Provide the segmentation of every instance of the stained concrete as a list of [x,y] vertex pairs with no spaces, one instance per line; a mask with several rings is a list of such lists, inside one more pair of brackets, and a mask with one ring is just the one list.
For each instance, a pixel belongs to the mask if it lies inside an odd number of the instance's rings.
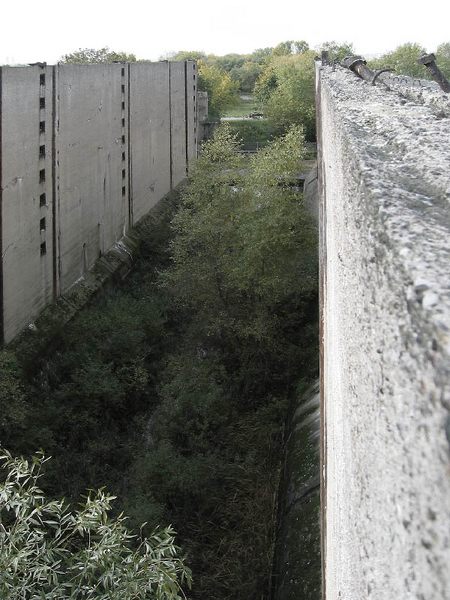
[[193,61],[186,61],[186,110],[187,114],[186,119],[187,153],[187,167],[189,171],[189,165],[193,163],[197,155],[198,137],[197,100],[198,78],[198,72],[196,63]]
[[94,262],[125,233],[128,211],[125,202],[127,191],[127,165],[121,158],[127,144],[126,124],[121,124],[126,115],[122,108],[122,101],[127,95],[127,79],[121,64],[97,65],[58,65],[57,70],[57,85],[58,93],[56,149],[58,197],[57,230],[59,257],[58,268],[60,293],[64,293],[79,277],[83,276]]
[[320,176],[322,201],[323,316],[324,474],[324,545],[326,598],[351,600],[392,598],[434,600],[450,598],[450,440],[448,434],[450,418],[450,288],[449,284],[450,244],[450,120],[445,111],[436,113],[436,103],[445,104],[449,97],[424,87],[419,101],[414,90],[387,91],[381,86],[372,86],[341,69],[319,68],[318,96],[321,126],[319,140],[321,148]]
[[272,577],[272,600],[319,600],[321,588],[319,509],[319,384],[315,382],[311,387],[307,389],[292,401],[290,412],[287,421],[285,449],[285,457],[282,471],[279,498],[274,567]]
[[8,341],[53,299],[52,172],[51,150],[52,142],[52,69],[35,67],[17,68],[1,67],[1,149],[2,179],[0,183],[2,190],[2,246],[4,339]]
[[186,109],[187,103],[185,102],[186,88],[185,63],[178,63],[174,62],[169,64],[170,68],[170,99],[171,113],[170,117],[171,127],[171,150],[172,172],[172,187],[177,185],[187,176],[187,138],[186,129],[187,125],[186,114]]
[[130,105],[130,140],[131,184],[133,208],[133,218],[134,224],[147,213],[170,189],[171,182],[170,127],[169,72],[169,67],[167,62],[144,64],[136,63],[130,64],[130,84],[131,88]]

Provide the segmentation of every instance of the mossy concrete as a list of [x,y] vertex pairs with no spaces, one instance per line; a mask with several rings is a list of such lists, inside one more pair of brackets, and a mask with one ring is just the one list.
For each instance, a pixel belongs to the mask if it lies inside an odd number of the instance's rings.
[[285,456],[279,498],[278,525],[273,576],[273,600],[319,600],[321,591],[319,505],[319,392],[317,382],[293,400],[288,420]]

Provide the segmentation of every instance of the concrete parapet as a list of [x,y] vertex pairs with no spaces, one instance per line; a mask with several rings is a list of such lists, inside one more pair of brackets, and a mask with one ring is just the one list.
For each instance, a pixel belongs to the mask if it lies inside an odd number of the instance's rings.
[[324,596],[328,600],[385,600],[389,598],[436,600],[450,597],[450,293],[449,281],[450,243],[450,122],[445,107],[449,97],[427,86],[387,91],[381,86],[371,86],[344,69],[318,68],[317,88],[319,123],[319,177],[321,198],[322,324],[322,454],[324,479],[322,483]]

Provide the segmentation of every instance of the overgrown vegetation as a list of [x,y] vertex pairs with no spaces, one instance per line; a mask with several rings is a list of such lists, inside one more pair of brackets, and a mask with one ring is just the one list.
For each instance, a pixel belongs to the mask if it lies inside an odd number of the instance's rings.
[[0,535],[0,595],[3,600],[27,599],[54,600],[76,599],[95,600],[136,600],[150,598],[162,600],[177,600],[183,597],[181,585],[190,585],[191,579],[190,571],[179,557],[179,550],[174,544],[173,532],[170,528],[154,532],[150,538],[141,539],[131,547],[136,538],[126,528],[124,516],[120,515],[115,519],[110,519],[111,504],[114,498],[100,490],[96,493],[90,492],[78,509],[72,512],[62,500],[47,500],[39,486],[45,459],[42,454],[35,455],[31,461],[13,457],[4,450],[0,456]]
[[[385,54],[380,57],[369,62],[369,65],[373,68],[384,68],[389,67],[393,69],[396,74],[401,74],[423,79],[431,79],[429,71],[422,64],[418,63],[418,59],[421,55],[426,53],[425,48],[419,44],[415,43],[406,43],[399,46],[394,50]],[[450,43],[439,44],[435,52],[437,64],[446,77],[450,77]]]
[[0,389],[6,412],[0,423],[0,439],[17,453],[31,454],[38,446],[53,456],[42,479],[51,496],[76,499],[87,488],[109,487],[119,498],[117,508],[126,511],[134,528],[147,521],[146,534],[156,525],[173,524],[194,575],[193,598],[250,600],[268,597],[275,508],[284,417],[288,400],[299,379],[312,377],[316,369],[316,234],[299,196],[291,186],[304,152],[302,132],[297,127],[248,160],[236,151],[238,142],[228,128],[220,128],[205,148],[192,174],[189,186],[178,202],[167,206],[143,227],[142,257],[128,283],[79,315],[55,340],[55,351],[29,361],[30,351],[23,355],[5,351],[1,356],[7,372]]

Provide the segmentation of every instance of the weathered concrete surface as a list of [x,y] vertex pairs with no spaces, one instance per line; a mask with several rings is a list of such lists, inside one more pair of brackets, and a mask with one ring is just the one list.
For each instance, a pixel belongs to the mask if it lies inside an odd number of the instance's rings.
[[126,146],[126,132],[121,120],[125,116],[121,108],[122,98],[126,96],[126,77],[122,76],[122,65],[118,64],[103,65],[57,65],[58,104],[57,111],[57,170],[58,200],[57,221],[59,290],[63,293],[92,266],[96,259],[124,234],[127,225],[128,209],[124,202],[127,192],[126,164],[121,159]]
[[321,125],[319,140],[321,148],[320,176],[322,199],[323,320],[324,484],[324,526],[325,590],[327,600],[398,599],[442,600],[450,597],[450,298],[449,274],[450,254],[450,120],[444,112],[436,113],[436,91],[422,90],[423,102],[407,100],[404,94],[383,91],[382,86],[370,86],[345,70],[320,69],[318,96]]
[[187,139],[186,130],[187,126],[186,113],[186,104],[185,100],[186,88],[185,63],[178,63],[174,62],[169,64],[170,70],[170,104],[171,110],[170,115],[171,139],[172,187],[177,185],[187,176]]
[[0,243],[2,254],[0,265],[0,342],[8,342],[48,304],[65,292],[111,247],[186,175],[188,162],[196,157],[196,68],[194,62],[183,63],[172,63],[174,74],[172,98],[170,94],[168,63],[39,66],[1,69],[0,136]]
[[130,84],[131,88],[130,105],[130,138],[131,184],[133,207],[133,222],[135,223],[147,213],[170,189],[171,156],[170,151],[170,110],[169,87],[169,67],[167,62],[159,63],[136,63],[130,64]]
[[197,125],[197,91],[198,79],[197,66],[195,62],[189,60],[185,62],[186,67],[186,128],[187,150],[187,170],[189,170],[189,166],[195,159],[197,155],[198,136]]
[[53,299],[52,174],[51,155],[52,133],[52,69],[35,67],[12,68],[5,67],[1,68],[1,146],[0,151],[1,175],[1,250],[3,278],[3,302],[4,337],[7,342]]

